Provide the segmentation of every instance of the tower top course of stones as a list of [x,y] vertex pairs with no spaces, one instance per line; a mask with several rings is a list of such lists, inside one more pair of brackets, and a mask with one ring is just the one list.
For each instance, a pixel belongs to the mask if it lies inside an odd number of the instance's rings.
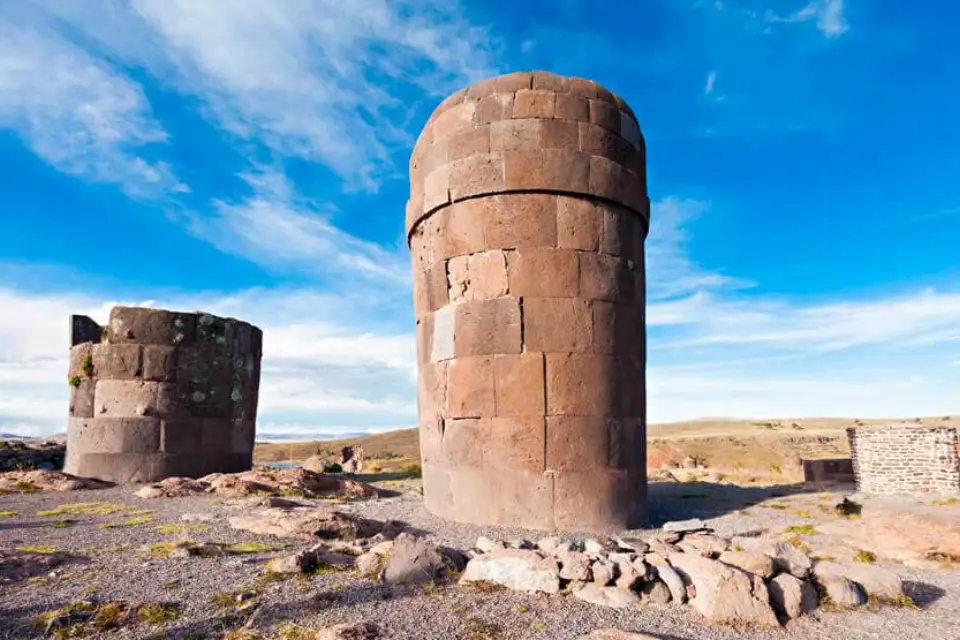
[[412,256],[419,371],[419,424],[426,507],[433,513],[458,521],[548,529],[621,529],[642,523],[646,513],[644,248],[649,222],[644,141],[635,115],[622,99],[594,82],[542,72],[514,73],[481,81],[446,98],[431,116],[417,142],[410,163],[410,195],[406,211],[406,230]]
[[71,316],[71,350],[68,377],[71,393],[65,472],[113,482],[150,482],[173,476],[197,477],[216,472],[229,473],[251,469],[254,443],[262,348],[262,331],[249,323],[200,312],[193,313],[118,306],[111,310],[108,324],[102,327],[87,316]]

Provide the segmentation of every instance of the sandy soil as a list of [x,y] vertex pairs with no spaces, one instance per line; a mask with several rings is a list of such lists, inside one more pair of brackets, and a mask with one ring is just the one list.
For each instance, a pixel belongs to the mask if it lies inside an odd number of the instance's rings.
[[[104,490],[0,496],[0,512],[16,512],[0,519],[0,549],[44,545],[72,554],[76,559],[48,577],[0,586],[0,638],[35,638],[44,635],[29,624],[36,615],[85,599],[177,604],[179,610],[162,624],[137,624],[84,637],[141,638],[306,638],[304,631],[342,622],[373,621],[381,627],[383,639],[572,639],[597,628],[614,627],[672,639],[796,638],[825,639],[910,638],[920,640],[960,638],[960,570],[920,571],[896,566],[921,609],[891,608],[851,613],[824,613],[793,623],[784,631],[755,632],[711,627],[687,607],[649,605],[628,612],[605,609],[564,596],[526,595],[505,591],[486,592],[450,585],[434,588],[386,588],[343,571],[271,582],[264,581],[263,562],[303,547],[305,543],[257,536],[230,529],[225,520],[248,509],[239,502],[209,496],[142,501],[132,495],[137,486]],[[720,533],[734,533],[809,522],[837,501],[839,493],[817,492],[801,487],[744,487],[695,483],[655,483],[651,485],[651,524],[694,516],[709,517]],[[502,530],[443,522],[424,511],[419,494],[410,491],[401,497],[351,504],[347,508],[368,517],[400,519],[447,545],[466,548],[481,534],[506,539],[537,538],[540,532]],[[154,556],[143,546],[187,538],[200,542],[261,543],[272,550],[210,558],[175,558]],[[36,513],[74,503],[95,501],[127,508],[108,515],[41,516]],[[158,526],[183,524],[184,513],[212,517],[195,530],[171,532]],[[241,611],[235,604],[239,592],[249,598]]]

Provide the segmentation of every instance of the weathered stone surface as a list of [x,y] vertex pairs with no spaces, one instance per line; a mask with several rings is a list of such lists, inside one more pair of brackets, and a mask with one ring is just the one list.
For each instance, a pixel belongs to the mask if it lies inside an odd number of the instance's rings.
[[[645,521],[644,397],[643,246],[649,215],[642,134],[625,102],[594,83],[538,72],[483,80],[445,100],[431,116],[414,149],[410,164],[410,195],[405,214],[414,272],[414,306],[417,323],[418,403],[426,509],[457,521],[552,529],[624,530]],[[573,443],[577,436],[550,438],[549,418],[564,416],[602,425],[578,453]]]
[[436,547],[425,539],[416,537],[406,533],[401,533],[395,540],[389,552],[386,556],[383,574],[383,581],[387,584],[418,584],[439,581],[450,566]]
[[733,547],[741,549],[747,552],[764,554],[772,558],[777,571],[786,572],[802,579],[809,576],[813,562],[801,551],[786,542],[767,538],[735,537],[732,540]]
[[867,603],[867,595],[862,587],[840,575],[829,575],[817,579],[824,592],[827,602],[832,605],[838,607],[855,607],[863,605]]
[[262,344],[261,330],[245,323],[204,313],[187,313],[117,306],[110,313],[110,322],[98,336],[90,335],[91,341],[72,347],[70,361],[71,399],[65,472],[115,482],[150,482],[173,476],[198,476],[216,472],[234,472],[251,468]]
[[673,601],[681,604],[687,601],[687,594],[684,582],[680,575],[673,567],[668,564],[656,566],[659,579],[667,586]]
[[600,586],[606,586],[612,583],[616,575],[616,565],[608,560],[602,559],[598,559],[592,563],[591,568],[593,576],[593,582]]
[[641,589],[643,600],[662,605],[667,604],[673,599],[671,590],[660,578],[643,583]]
[[618,587],[604,587],[595,582],[591,582],[578,589],[573,592],[574,597],[592,604],[618,609],[622,609],[639,606],[641,598],[631,591],[617,588]]
[[847,431],[858,492],[874,495],[960,496],[960,459],[957,428],[950,426],[924,426],[911,423],[902,423],[882,426],[850,427]]
[[814,567],[814,575],[818,581],[823,582],[840,576],[857,584],[865,590],[868,596],[883,600],[898,601],[904,596],[902,580],[893,572],[883,568],[865,564],[855,563],[844,564],[832,562],[818,562]]
[[558,593],[560,589],[559,567],[556,560],[531,550],[520,550],[507,549],[493,551],[470,560],[460,580],[463,583],[486,581],[498,584],[514,590],[533,592]]
[[321,567],[342,567],[352,565],[355,561],[353,556],[335,553],[322,544],[301,551],[295,554],[274,559],[267,563],[266,571],[270,573],[291,574],[312,572]]
[[661,528],[662,531],[666,533],[689,533],[701,531],[705,531],[707,528],[704,522],[699,519],[689,519],[691,520],[679,521],[673,521],[665,523]]
[[771,604],[776,612],[788,619],[794,619],[803,614],[813,611],[817,606],[819,598],[815,588],[811,583],[795,577],[789,574],[783,573],[768,581],[767,585]]
[[385,523],[355,516],[346,513],[313,508],[300,508],[296,509],[266,509],[258,513],[230,518],[228,522],[232,528],[243,530],[259,535],[267,535],[308,540],[340,538],[346,540],[371,537],[383,531]]
[[749,573],[754,573],[765,579],[773,578],[775,571],[774,563],[772,558],[761,553],[734,551],[723,551],[719,556],[719,561],[738,568]]
[[556,553],[554,557],[557,559],[561,566],[560,577],[567,580],[588,581],[593,579],[590,559],[586,554],[573,551],[561,551]]
[[713,622],[732,624],[751,624],[759,626],[773,627],[779,624],[769,602],[769,595],[762,579],[716,561],[692,554],[672,554],[669,558],[671,565],[679,572],[686,582],[694,584],[696,595],[691,602],[698,611]]

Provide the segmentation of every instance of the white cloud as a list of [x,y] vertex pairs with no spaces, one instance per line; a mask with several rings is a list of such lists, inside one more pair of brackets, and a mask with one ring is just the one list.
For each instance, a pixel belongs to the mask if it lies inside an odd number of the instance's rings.
[[717,75],[715,71],[710,71],[707,77],[705,86],[704,91],[704,95],[709,95],[713,93],[715,86]]
[[491,37],[484,29],[467,23],[456,0],[407,1],[374,0],[281,2],[270,0],[245,0],[241,10],[232,0],[115,0],[94,6],[62,0],[33,0],[49,12],[78,26],[113,53],[133,64],[142,65],[180,91],[201,97],[205,115],[238,138],[262,143],[277,153],[323,163],[343,178],[349,186],[374,189],[382,177],[395,172],[390,154],[413,143],[405,126],[413,106],[424,100],[434,103],[466,83],[492,73]]
[[771,11],[767,13],[767,22],[801,22],[816,21],[817,28],[828,38],[837,38],[850,29],[844,15],[843,0],[812,0],[809,4],[797,11],[785,17],[778,16]]
[[207,240],[223,251],[240,255],[268,267],[298,271],[342,285],[353,285],[359,280],[378,280],[406,290],[409,286],[409,261],[406,256],[347,234],[332,224],[330,219],[336,211],[332,205],[299,197],[286,176],[274,170],[265,169],[241,175],[254,194],[239,202],[215,201],[214,214],[194,217],[191,227],[193,233]]
[[119,184],[128,195],[137,198],[157,198],[167,193],[184,191],[188,188],[178,181],[166,163],[145,159],[146,147],[167,141],[167,134],[154,118],[140,86],[102,60],[93,57],[49,30],[21,25],[0,16],[0,127],[12,128],[32,151],[62,172],[93,181]]

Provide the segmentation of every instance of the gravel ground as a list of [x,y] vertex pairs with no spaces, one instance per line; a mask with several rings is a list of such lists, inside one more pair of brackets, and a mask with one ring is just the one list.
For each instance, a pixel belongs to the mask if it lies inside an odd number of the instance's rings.
[[[342,572],[261,584],[263,561],[306,545],[232,530],[225,521],[247,509],[235,502],[209,496],[142,501],[132,495],[136,486],[106,490],[0,496],[0,511],[13,510],[20,514],[0,520],[0,550],[27,545],[51,545],[81,558],[54,578],[0,585],[0,639],[42,637],[28,624],[33,616],[85,598],[139,602],[177,601],[183,607],[178,617],[162,626],[139,625],[88,637],[133,638],[214,638],[243,626],[256,613],[248,628],[260,635],[240,637],[281,637],[285,625],[295,624],[315,629],[340,622],[373,621],[382,627],[382,638],[428,640],[540,639],[567,640],[606,626],[642,632],[664,639],[704,640],[794,638],[805,640],[899,638],[934,640],[960,638],[960,570],[920,571],[896,566],[922,609],[889,608],[851,613],[822,613],[790,624],[785,631],[756,632],[709,626],[691,608],[646,606],[630,611],[617,611],[590,605],[568,596],[527,595],[506,591],[485,592],[453,585],[432,589],[390,589]],[[763,489],[691,483],[650,485],[652,523],[697,516],[709,518],[720,534],[729,534],[807,521],[803,515],[837,502],[837,494],[790,494],[786,488]],[[401,519],[444,544],[466,549],[481,535],[510,540],[541,537],[543,533],[455,524],[439,520],[424,511],[419,495],[407,493],[401,497],[348,505],[346,509],[367,517]],[[229,543],[259,541],[276,547],[276,551],[223,558],[155,558],[140,547],[179,538],[157,530],[157,525],[181,523],[182,513],[213,515],[208,530],[188,533],[192,540]],[[131,510],[151,509],[154,522],[103,530],[99,525],[127,520],[126,514],[69,516],[78,521],[65,529],[53,527],[54,516],[38,517],[35,512],[69,503],[93,501],[129,505]],[[239,612],[210,602],[216,595],[254,589],[262,593],[255,607]]]

